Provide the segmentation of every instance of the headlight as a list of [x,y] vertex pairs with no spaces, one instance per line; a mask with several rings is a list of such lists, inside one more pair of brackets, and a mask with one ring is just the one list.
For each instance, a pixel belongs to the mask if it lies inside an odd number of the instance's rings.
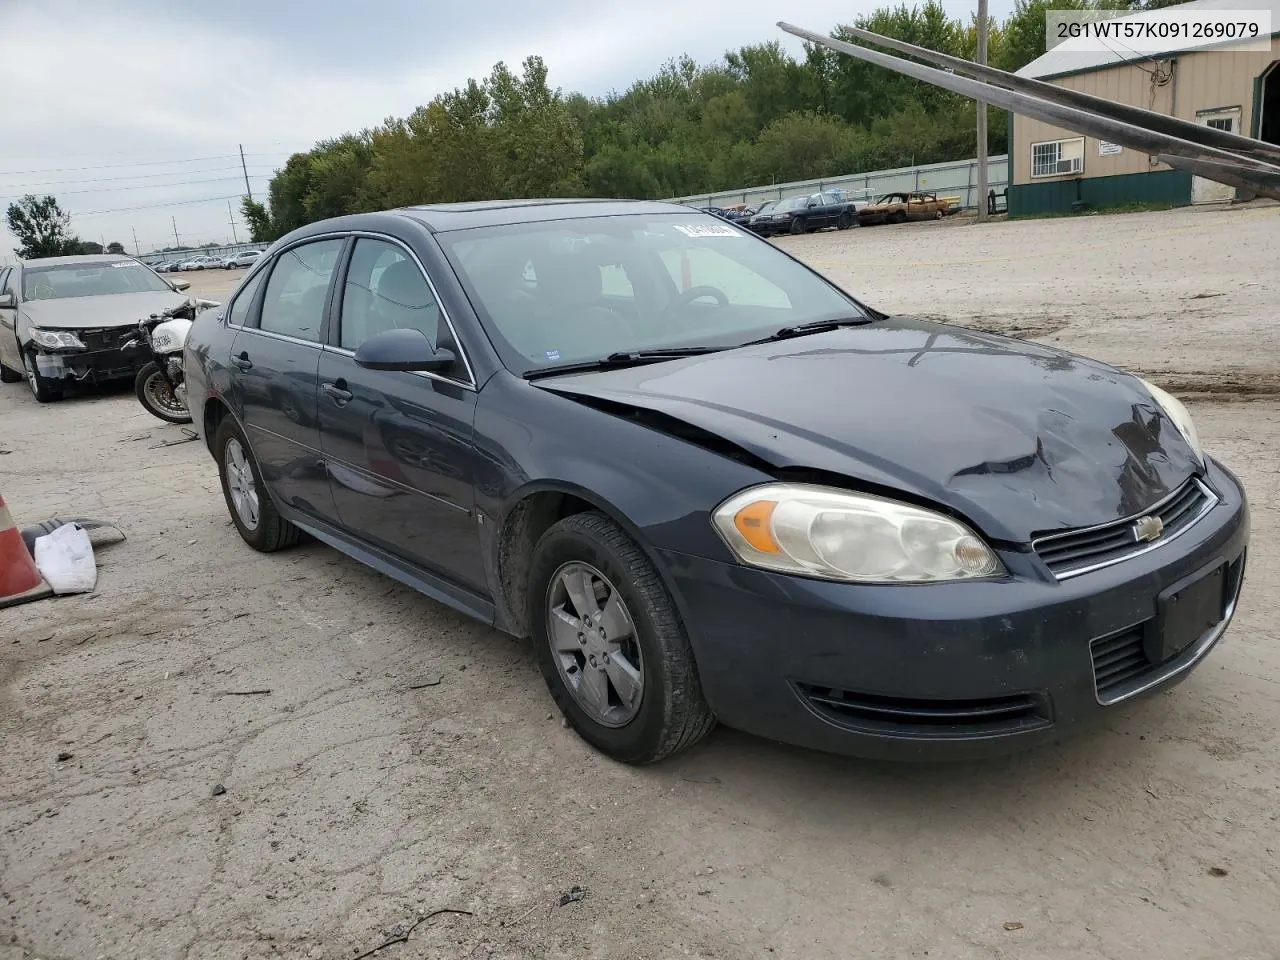
[[713,522],[728,545],[742,563],[781,572],[848,582],[915,583],[981,578],[996,575],[1004,569],[992,550],[966,526],[941,514],[883,498],[814,485],[780,483],[748,488],[726,501],[713,513]]
[[1140,382],[1146,387],[1156,402],[1173,423],[1192,450],[1197,460],[1203,465],[1204,461],[1204,453],[1192,418],[1182,402],[1157,386],[1139,377]]
[[28,333],[34,342],[48,349],[86,349],[85,345],[73,332],[57,330],[47,330],[36,328],[31,328]]

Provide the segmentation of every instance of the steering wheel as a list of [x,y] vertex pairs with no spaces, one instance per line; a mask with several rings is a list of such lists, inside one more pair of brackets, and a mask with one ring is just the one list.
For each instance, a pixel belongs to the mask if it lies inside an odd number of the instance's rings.
[[716,300],[718,307],[728,307],[729,299],[723,291],[716,287],[708,285],[694,286],[678,295],[667,307],[668,312],[704,297],[710,297]]

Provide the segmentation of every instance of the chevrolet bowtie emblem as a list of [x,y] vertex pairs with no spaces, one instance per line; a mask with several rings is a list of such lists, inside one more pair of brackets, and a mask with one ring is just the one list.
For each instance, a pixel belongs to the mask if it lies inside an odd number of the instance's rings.
[[1162,535],[1164,527],[1163,522],[1159,516],[1145,516],[1135,522],[1132,529],[1136,540],[1140,542],[1150,542],[1156,540]]

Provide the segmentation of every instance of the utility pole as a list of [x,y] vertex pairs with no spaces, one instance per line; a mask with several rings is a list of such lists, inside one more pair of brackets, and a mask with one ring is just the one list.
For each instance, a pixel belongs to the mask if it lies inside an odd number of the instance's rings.
[[[988,215],[988,142],[987,105],[983,100],[977,100],[976,106],[977,156],[978,222],[986,222]],[[987,63],[988,28],[988,0],[978,0],[977,9],[977,63],[983,65]]]
[[229,222],[231,226],[233,234],[233,243],[238,244],[238,238],[236,232],[234,217],[229,199],[227,202],[229,218]]
[[252,201],[252,192],[250,186],[249,178],[247,172],[247,166],[245,162],[245,157],[242,143],[239,147],[242,164],[242,170],[244,175],[246,190],[246,194]]
[[175,246],[179,248],[181,247],[181,243],[176,225],[176,217],[171,216],[171,221],[173,225],[174,234],[175,240]]
[[140,248],[137,240],[136,233],[136,229],[131,226],[131,231],[133,236],[135,248],[135,255],[140,257]]

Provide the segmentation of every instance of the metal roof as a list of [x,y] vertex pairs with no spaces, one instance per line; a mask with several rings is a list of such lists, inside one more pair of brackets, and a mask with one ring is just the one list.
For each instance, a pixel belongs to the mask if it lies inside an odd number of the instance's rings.
[[[1115,41],[1111,50],[1073,50],[1068,47],[1060,46],[1047,52],[1015,72],[1015,76],[1043,79],[1067,74],[1097,70],[1132,62],[1144,62],[1161,55],[1154,53],[1137,53],[1125,49],[1122,41]],[[1249,10],[1270,11],[1273,32],[1280,29],[1280,0],[1193,0],[1156,10],[1139,12],[1119,19],[1141,22],[1161,22],[1171,12],[1202,11],[1238,11]],[[1179,50],[1175,47],[1166,52],[1184,55],[1198,51]]]

